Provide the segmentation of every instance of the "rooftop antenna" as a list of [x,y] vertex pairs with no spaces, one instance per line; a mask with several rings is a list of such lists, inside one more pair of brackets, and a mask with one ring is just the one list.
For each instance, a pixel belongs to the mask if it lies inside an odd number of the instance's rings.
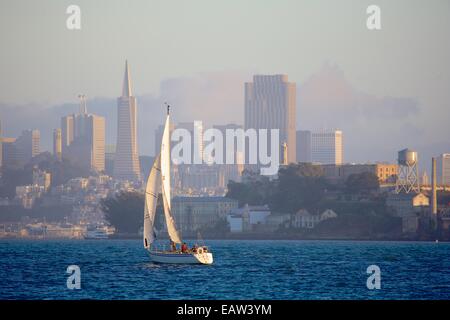
[[86,99],[86,95],[84,94],[79,94],[78,97],[80,101],[80,106],[79,110],[80,114],[87,114]]

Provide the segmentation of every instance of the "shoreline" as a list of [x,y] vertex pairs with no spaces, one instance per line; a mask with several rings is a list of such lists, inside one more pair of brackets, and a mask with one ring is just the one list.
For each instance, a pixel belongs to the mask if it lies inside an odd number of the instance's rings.
[[[434,243],[435,241],[446,243],[450,241],[445,239],[423,239],[411,237],[409,238],[369,238],[347,237],[297,237],[275,236],[270,237],[266,236],[251,237],[249,236],[241,237],[234,236],[236,237],[202,237],[202,241],[214,240],[249,241],[351,241],[374,242],[430,242]],[[22,240],[45,241],[61,241],[65,240],[90,241],[119,240],[142,240],[141,236],[121,235],[117,235],[106,239],[94,239],[54,237],[53,238],[13,237],[4,237],[0,238],[0,242],[3,240]],[[197,237],[185,237],[185,241],[198,241]],[[161,238],[160,241],[169,241],[169,238]]]

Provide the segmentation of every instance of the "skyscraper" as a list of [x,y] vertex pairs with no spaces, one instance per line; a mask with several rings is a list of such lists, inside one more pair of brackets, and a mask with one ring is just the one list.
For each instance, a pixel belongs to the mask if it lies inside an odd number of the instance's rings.
[[300,130],[296,132],[296,143],[297,145],[296,150],[297,154],[296,158],[297,162],[302,162],[307,163],[311,162],[311,131],[301,130]]
[[313,132],[311,135],[311,161],[316,163],[325,164],[343,164],[343,136],[342,131],[338,130],[330,131],[325,131]]
[[40,153],[40,130],[23,130],[21,135],[17,139],[4,137],[2,139],[2,165],[5,167],[17,167],[19,168],[25,166],[32,158]]
[[61,118],[61,129],[62,149],[62,153],[63,157],[67,154],[68,150],[68,148],[72,142],[74,138],[74,115],[69,115]]
[[436,160],[436,166],[437,184],[445,186],[450,186],[450,153],[444,153],[446,154],[441,154]]
[[118,113],[117,117],[118,121],[116,150],[114,166],[114,177],[118,179],[135,181],[140,179],[140,168],[137,143],[137,107],[136,98],[132,95],[130,74],[127,60],[126,62],[122,96],[118,98]]
[[[254,75],[253,82],[245,83],[245,129],[279,129],[279,159],[283,159],[283,143],[287,142],[288,158],[288,163],[296,162],[296,87],[295,83],[288,82],[288,75]],[[270,138],[267,143],[270,144]]]
[[97,171],[105,171],[105,118],[97,115],[87,113],[86,101],[84,95],[80,95],[80,109],[78,114],[73,114],[62,118],[61,122],[62,157],[66,158],[75,163],[89,169]]
[[53,137],[53,153],[55,157],[59,160],[63,159],[62,158],[62,138],[61,129],[59,128],[55,129],[54,128]]
[[26,130],[22,131],[21,137],[20,135],[15,142],[16,148],[19,154],[19,161],[21,165],[25,165],[29,160],[40,153],[40,131],[35,129],[33,130]]

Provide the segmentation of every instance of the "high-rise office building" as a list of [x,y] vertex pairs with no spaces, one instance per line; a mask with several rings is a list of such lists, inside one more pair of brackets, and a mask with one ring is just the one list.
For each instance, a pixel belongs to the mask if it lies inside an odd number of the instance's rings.
[[80,96],[80,108],[79,113],[63,117],[61,122],[62,157],[68,159],[72,162],[95,171],[105,171],[105,118],[97,115],[87,113],[86,101],[84,96]]
[[19,161],[21,166],[25,165],[30,159],[39,154],[40,150],[40,131],[35,129],[36,130],[24,130],[21,135],[17,138],[15,142],[16,148],[19,154]]
[[140,179],[140,167],[138,154],[137,137],[137,105],[136,98],[132,96],[131,85],[131,81],[128,63],[126,61],[122,96],[118,98],[117,131],[117,140],[114,167],[114,177],[118,179],[135,181]]
[[73,140],[73,136],[74,130],[73,123],[74,119],[73,115],[69,115],[61,118],[61,128],[62,148],[62,153],[63,157],[65,156],[67,152],[69,147]]
[[54,128],[53,137],[53,155],[59,160],[63,159],[62,158],[62,136],[61,129],[59,128],[55,129]]
[[22,167],[26,165],[33,157],[39,154],[40,150],[40,130],[24,130],[21,135],[17,138],[12,138],[2,137],[2,150],[3,166],[8,167]]
[[296,132],[296,143],[297,145],[296,150],[297,154],[296,158],[297,162],[302,162],[307,163],[311,162],[311,131],[301,130],[300,130]]
[[338,130],[329,131],[323,130],[325,131],[313,132],[311,134],[311,161],[315,163],[326,164],[343,164],[343,135],[342,131]]
[[436,166],[437,184],[440,185],[446,186],[450,186],[450,153],[444,153],[446,154],[441,154],[436,160]]
[[[283,143],[286,142],[288,153],[288,162],[292,163],[296,161],[296,87],[295,83],[289,82],[287,75],[254,75],[253,82],[245,83],[245,129],[275,129],[279,129],[279,136],[278,147],[280,162],[283,157]],[[268,137],[268,150],[270,150],[270,138]]]

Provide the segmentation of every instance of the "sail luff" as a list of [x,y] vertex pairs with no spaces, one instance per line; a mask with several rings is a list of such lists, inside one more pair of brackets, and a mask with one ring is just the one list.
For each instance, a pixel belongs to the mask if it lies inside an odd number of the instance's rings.
[[166,223],[167,228],[169,236],[172,241],[176,243],[181,243],[181,239],[176,228],[175,222],[171,212],[171,185],[170,162],[171,162],[170,155],[170,118],[168,113],[166,120],[162,141],[161,148],[161,179],[163,200]]
[[153,230],[155,219],[156,210],[158,194],[160,189],[160,175],[161,169],[160,160],[161,158],[159,154],[155,160],[151,169],[147,182],[145,192],[144,220],[143,240],[145,248],[148,248],[154,240],[154,232]]

